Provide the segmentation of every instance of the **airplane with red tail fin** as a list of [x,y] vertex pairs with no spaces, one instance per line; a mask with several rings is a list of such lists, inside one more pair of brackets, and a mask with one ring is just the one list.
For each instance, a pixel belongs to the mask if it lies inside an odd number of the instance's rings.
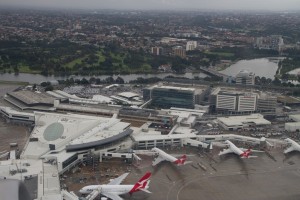
[[242,158],[253,158],[258,156],[251,156],[251,153],[254,152],[264,152],[262,151],[252,150],[251,148],[247,149],[241,148],[236,147],[231,141],[227,140],[226,139],[225,144],[229,145],[228,146],[228,148],[223,150],[219,153],[219,156],[226,154],[233,153],[238,155]]
[[129,193],[131,195],[136,192],[141,191],[148,193],[152,193],[148,190],[150,181],[151,173],[147,172],[136,184],[132,185],[120,185],[121,182],[127,177],[129,173],[126,173],[122,175],[117,178],[111,180],[109,184],[103,185],[91,185],[83,187],[79,192],[82,194],[90,194],[85,198],[89,199],[92,199],[100,194],[105,196],[110,199],[115,200],[123,200],[119,195],[127,194]]
[[154,151],[157,155],[157,156],[153,162],[152,161],[152,166],[154,166],[163,161],[168,161],[178,166],[188,164],[192,162],[190,161],[186,161],[187,157],[188,156],[184,155],[179,158],[177,158],[168,154],[160,149],[156,147],[155,147],[151,150]]

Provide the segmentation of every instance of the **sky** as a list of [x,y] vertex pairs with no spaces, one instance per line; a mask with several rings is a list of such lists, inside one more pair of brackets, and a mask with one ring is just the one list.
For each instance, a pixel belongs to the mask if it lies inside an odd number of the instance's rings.
[[127,9],[158,10],[174,10],[220,10],[268,10],[272,11],[295,10],[300,10],[300,0],[0,0],[0,7],[3,6],[32,7],[41,8],[82,9]]

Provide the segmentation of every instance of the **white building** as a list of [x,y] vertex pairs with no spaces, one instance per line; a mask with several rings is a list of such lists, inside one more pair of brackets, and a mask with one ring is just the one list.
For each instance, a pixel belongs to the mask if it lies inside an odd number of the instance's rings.
[[232,94],[218,94],[216,100],[216,108],[219,109],[232,110],[236,110],[236,106],[237,102],[236,95]]
[[300,122],[291,122],[289,123],[285,123],[285,130],[289,132],[299,132],[300,130]]
[[250,114],[252,115],[241,116],[223,117],[217,118],[217,120],[218,124],[224,128],[226,130],[235,130],[242,129],[248,127],[253,127],[266,125],[270,125],[271,123],[271,122],[263,118],[263,115],[259,114]]
[[255,111],[256,109],[256,107],[257,95],[252,93],[252,95],[250,92],[249,94],[245,94],[245,95],[238,96],[238,105],[237,110],[240,111]]
[[289,115],[289,119],[293,120],[294,122],[285,123],[285,130],[291,132],[299,132],[300,130],[300,115]]
[[197,47],[197,41],[188,41],[186,45],[186,51],[191,51],[196,49]]

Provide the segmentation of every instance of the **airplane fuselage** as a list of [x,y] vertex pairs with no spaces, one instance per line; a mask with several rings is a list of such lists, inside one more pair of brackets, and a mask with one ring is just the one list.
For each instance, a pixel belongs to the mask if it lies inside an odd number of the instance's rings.
[[242,155],[244,152],[239,148],[234,145],[231,141],[227,140],[226,143],[231,147],[229,147],[233,152],[234,153],[238,155]]
[[102,193],[110,193],[118,195],[126,194],[129,193],[134,186],[135,185],[88,185],[90,186],[86,186],[79,191],[82,194],[89,194],[95,190],[99,190],[101,194]]
[[174,157],[159,149],[155,147],[152,149],[152,150],[159,154],[159,156],[160,156],[164,158],[164,160],[171,162],[174,162],[178,159]]

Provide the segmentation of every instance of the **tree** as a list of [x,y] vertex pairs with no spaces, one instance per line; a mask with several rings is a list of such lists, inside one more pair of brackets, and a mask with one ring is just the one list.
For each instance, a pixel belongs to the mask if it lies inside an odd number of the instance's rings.
[[277,86],[281,85],[281,82],[276,76],[272,83]]
[[95,77],[91,77],[89,80],[89,81],[90,84],[94,84],[96,82],[96,78]]
[[255,79],[255,84],[257,85],[261,84],[261,78],[258,76],[256,76]]
[[118,76],[116,80],[114,81],[119,84],[124,84],[125,83],[124,79]]
[[52,85],[48,85],[45,89],[45,91],[52,91],[53,90],[53,86]]
[[96,78],[95,83],[96,84],[98,85],[102,83],[101,82],[100,78]]
[[43,87],[47,87],[48,86],[52,84],[49,82],[42,82],[40,85]]
[[261,84],[264,85],[268,82],[267,81],[266,77],[261,77]]
[[283,76],[281,78],[284,80],[288,80],[289,76],[289,75],[285,73],[281,75]]
[[81,84],[85,85],[89,84],[89,81],[87,79],[83,78],[82,77]]
[[114,82],[114,80],[112,76],[108,77],[105,79],[105,82],[109,84]]

